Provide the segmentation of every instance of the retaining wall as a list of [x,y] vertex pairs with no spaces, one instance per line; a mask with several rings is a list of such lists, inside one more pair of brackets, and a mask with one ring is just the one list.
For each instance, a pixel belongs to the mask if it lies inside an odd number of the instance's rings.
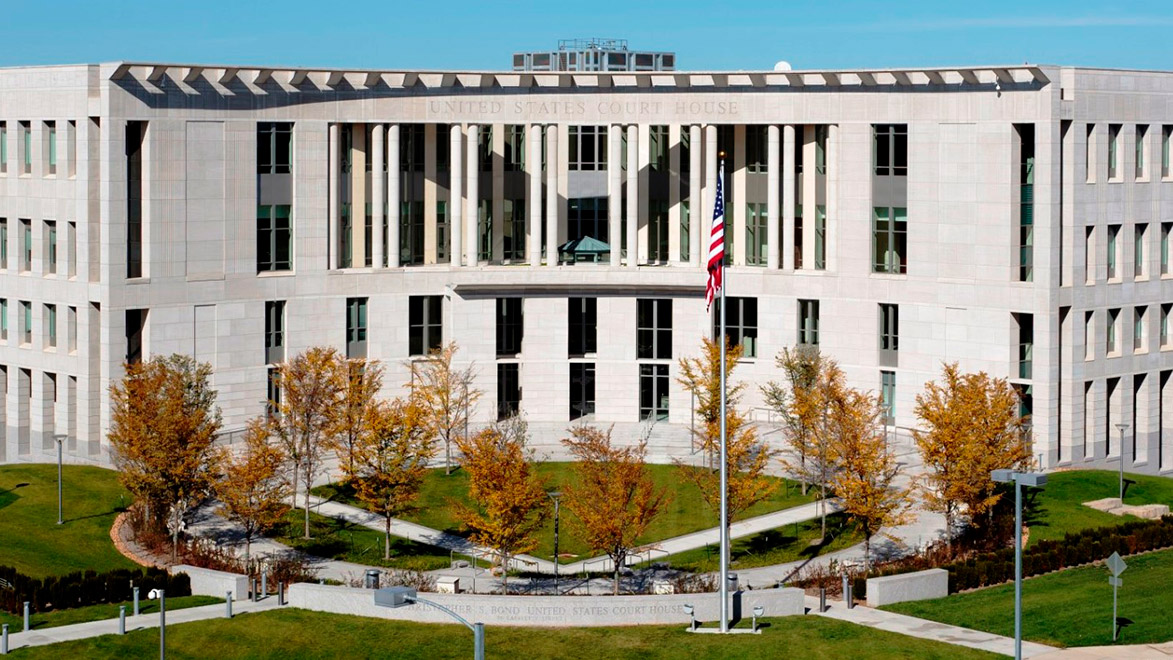
[[866,599],[868,607],[877,607],[901,602],[941,598],[948,596],[948,570],[938,568],[918,572],[866,579]]
[[190,578],[192,595],[200,595],[224,598],[227,592],[232,591],[234,600],[244,600],[248,598],[248,579],[245,575],[185,565],[176,565],[170,569],[171,574],[186,573]]

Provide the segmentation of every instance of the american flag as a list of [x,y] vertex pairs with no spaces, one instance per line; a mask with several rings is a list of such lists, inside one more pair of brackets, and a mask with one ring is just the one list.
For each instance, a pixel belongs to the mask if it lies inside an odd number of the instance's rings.
[[714,299],[722,286],[724,254],[724,210],[723,187],[723,165],[718,170],[719,174],[717,180],[707,269],[708,269],[708,277],[706,287],[706,309],[710,308]]

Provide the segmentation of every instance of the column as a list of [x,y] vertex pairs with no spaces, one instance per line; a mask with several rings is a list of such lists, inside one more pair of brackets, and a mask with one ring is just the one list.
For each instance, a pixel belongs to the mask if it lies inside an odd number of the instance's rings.
[[[726,201],[733,196],[737,203],[731,204],[725,203],[726,237],[732,239],[732,265],[744,267],[747,263],[748,244],[746,226],[747,206],[745,202],[747,187],[746,140],[746,125],[738,124],[733,127],[733,141],[732,154],[726,154],[726,158],[731,160],[732,170],[724,185]],[[732,191],[737,191],[737,195],[731,195]]]
[[559,224],[559,174],[560,164],[558,146],[558,138],[561,127],[557,125],[550,125],[547,130],[546,141],[547,184],[546,215],[546,225],[547,229],[546,244],[547,266],[558,266]]
[[778,125],[768,125],[767,134],[768,149],[767,160],[767,211],[768,215],[767,234],[767,269],[772,270],[778,270],[780,263],[780,216],[779,189],[781,164],[780,159],[780,133]]
[[331,270],[339,268],[340,228],[340,150],[340,135],[341,129],[339,124],[334,123],[329,126],[328,142],[328,156],[329,160],[328,171],[329,190],[328,250],[329,260],[328,265]]
[[385,149],[385,126],[381,124],[374,124],[372,131],[372,174],[371,185],[372,215],[372,268],[383,268],[384,258],[383,243],[385,238],[383,229],[386,182],[385,163],[384,159]]
[[639,138],[638,125],[632,124],[627,127],[627,196],[626,205],[627,225],[626,229],[627,241],[627,267],[634,268],[638,266],[640,258],[639,242],[638,238],[639,234],[641,199],[639,181],[639,175],[640,171],[638,154]]
[[691,265],[704,267],[702,253],[705,235],[704,231],[706,215],[704,211],[702,184],[702,156],[703,146],[701,125],[696,124],[689,126],[690,164],[689,199],[690,242],[689,261]]
[[609,127],[608,134],[608,192],[610,264],[613,268],[621,265],[622,225],[622,214],[621,141],[622,125],[614,124]]
[[46,453],[53,447],[54,422],[53,415],[55,388],[53,380],[46,372],[33,370],[32,374],[31,411],[30,418],[31,440],[31,447],[39,447],[40,451]]
[[804,125],[803,138],[803,158],[804,166],[803,189],[803,244],[802,248],[803,260],[803,270],[814,270],[816,262],[815,247],[816,241],[817,195],[816,152],[815,125]]
[[668,183],[669,187],[668,196],[668,264],[675,265],[680,263],[682,250],[681,239],[682,224],[680,191],[681,159],[681,133],[682,127],[678,124],[669,124],[668,129]]
[[436,264],[438,259],[437,203],[438,199],[437,170],[437,161],[438,133],[436,124],[428,123],[424,125],[424,166],[423,189],[423,209],[424,229],[423,264]]
[[537,124],[529,124],[526,136],[526,169],[529,185],[527,204],[528,208],[526,225],[527,233],[527,240],[526,249],[530,266],[537,267],[541,265],[542,191],[541,153],[542,131],[542,126]]
[[387,201],[387,264],[389,268],[399,268],[401,255],[400,244],[401,188],[400,137],[400,124],[391,124],[389,128],[388,140],[387,173],[388,186]]
[[788,124],[783,127],[783,138],[781,146],[783,163],[781,200],[782,212],[781,216],[783,221],[781,242],[782,252],[781,266],[788,270],[794,269],[794,239],[796,196],[796,162],[795,158],[796,130],[795,125]]
[[463,257],[463,211],[462,186],[464,173],[463,168],[463,157],[462,128],[460,124],[453,124],[450,129],[450,145],[449,154],[450,164],[449,207],[451,244],[450,255],[450,266],[457,267],[461,265]]
[[465,224],[466,238],[465,244],[466,256],[465,263],[469,266],[476,266],[478,262],[478,249],[477,245],[478,235],[479,189],[479,164],[478,157],[479,135],[479,127],[475,124],[469,124],[466,142],[467,150],[467,189],[466,220]]
[[709,231],[704,232],[702,261],[703,267],[707,268],[711,238],[711,225],[714,211],[718,169],[717,126],[709,124],[705,128],[705,186],[704,205],[700,217]]
[[838,178],[837,164],[838,130],[837,124],[830,124],[827,128],[827,135],[825,151],[826,185],[826,194],[825,198],[826,218],[824,245],[825,254],[824,265],[825,270],[833,270],[837,264],[837,252],[833,247],[837,245],[838,209]]

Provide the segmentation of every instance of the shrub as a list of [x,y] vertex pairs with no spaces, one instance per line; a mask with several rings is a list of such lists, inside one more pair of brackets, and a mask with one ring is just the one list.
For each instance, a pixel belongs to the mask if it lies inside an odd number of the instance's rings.
[[6,581],[12,589],[0,589],[0,609],[17,615],[23,610],[23,602],[28,601],[33,611],[42,612],[130,600],[135,586],[139,587],[141,596],[151,589],[164,588],[169,595],[180,596],[191,595],[190,581],[187,575],[183,574],[173,576],[160,569],[119,569],[99,574],[93,571],[76,572],[65,575],[36,579],[19,573],[13,568],[0,565],[0,578]]

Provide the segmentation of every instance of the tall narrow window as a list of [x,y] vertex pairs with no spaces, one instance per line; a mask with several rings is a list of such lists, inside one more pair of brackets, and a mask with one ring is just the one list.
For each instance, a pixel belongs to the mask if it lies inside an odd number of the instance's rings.
[[795,208],[793,236],[793,246],[794,252],[793,257],[795,269],[802,269],[804,264],[803,253],[803,232],[804,228],[803,207],[802,203],[796,203]]
[[77,273],[77,227],[76,222],[72,221],[67,223],[66,248],[67,276],[71,278],[75,277]]
[[1145,248],[1147,233],[1147,223],[1138,223],[1134,225],[1134,278],[1141,279],[1148,275],[1146,260],[1146,252]]
[[746,168],[749,173],[766,173],[768,169],[768,128],[764,125],[746,125],[745,130]]
[[522,125],[507,125],[505,129],[504,160],[504,171],[520,172],[525,170],[525,150],[526,127]]
[[[339,205],[339,233],[338,237],[339,263],[339,268],[349,268],[353,266],[353,220],[352,203],[343,201]],[[404,202],[405,206],[411,203]]]
[[[726,315],[726,332],[728,344],[732,346],[740,345],[743,350],[742,356],[746,358],[758,357],[758,302],[757,298],[741,297],[725,297],[728,308]],[[720,330],[720,319],[721,299],[717,299],[713,306],[713,338],[719,342]]]
[[367,312],[368,298],[348,298],[347,303],[346,349],[348,358],[354,358],[367,357]]
[[57,329],[57,309],[56,305],[50,304],[45,304],[45,312],[44,321],[46,325],[46,330],[45,334],[47,341],[46,348],[56,348],[58,336]]
[[526,249],[527,237],[525,216],[526,206],[525,200],[519,200],[503,199],[504,227],[503,245],[504,259],[512,261],[523,261],[526,257]]
[[1118,341],[1118,335],[1120,319],[1120,308],[1115,309],[1109,309],[1107,313],[1106,344],[1107,355],[1111,356],[1119,354],[1120,348]]
[[668,416],[669,393],[668,364],[640,364],[640,420],[666,420]]
[[519,355],[522,351],[524,327],[523,298],[497,298],[496,303],[497,322],[496,327],[496,354],[500,357],[509,357]]
[[431,296],[409,296],[409,355],[418,356],[428,355],[440,350],[443,344],[442,323],[442,316],[443,296],[435,295]]
[[680,256],[680,261],[688,261],[690,256],[691,224],[690,200],[680,200],[680,221],[679,234]]
[[47,162],[47,174],[51,175],[55,175],[57,170],[57,133],[55,121],[47,121],[44,125],[45,131]]
[[799,299],[798,304],[798,343],[804,345],[819,345],[819,333],[820,319],[819,300],[805,300]]
[[137,121],[129,121],[126,126],[125,135],[125,153],[127,168],[127,278],[143,277],[142,210],[142,193],[143,183],[142,150],[146,126],[145,122]]
[[1160,335],[1159,339],[1161,349],[1168,349],[1173,341],[1173,335],[1170,330],[1170,314],[1173,309],[1173,304],[1169,303],[1162,303],[1160,309]]
[[1011,315],[1016,323],[1018,336],[1017,349],[1017,377],[1023,379],[1031,379],[1033,375],[1033,349],[1034,321],[1033,314],[1027,313],[1015,313]]
[[581,357],[595,354],[597,350],[597,298],[568,298],[568,356],[573,357]]
[[876,207],[873,216],[873,272],[903,274],[907,272],[907,213],[905,208],[887,207]]
[[1120,273],[1118,266],[1118,256],[1120,225],[1109,225],[1107,229],[1107,249],[1106,253],[1107,271],[1107,279],[1111,281],[1119,279]]
[[669,138],[668,125],[651,125],[649,129],[649,168],[655,172],[667,172],[669,168]]
[[822,270],[826,268],[826,227],[827,221],[825,205],[816,205],[815,227],[814,266],[818,270]]
[[4,174],[7,172],[8,152],[8,139],[7,122],[0,121],[0,174]]
[[141,362],[144,357],[144,338],[148,314],[148,309],[126,309],[125,315],[126,362],[133,364]]
[[873,126],[874,140],[874,170],[876,176],[907,176],[908,167],[907,152],[907,125],[901,124],[878,124]]
[[1018,258],[1018,282],[1033,282],[1033,189],[1035,150],[1035,128],[1033,124],[1016,124],[1015,128],[1019,139],[1019,179]]
[[[1169,178],[1171,175],[1171,150],[1173,150],[1173,125],[1162,125],[1161,150],[1162,178]],[[1,125],[0,130],[3,130]]]
[[77,349],[77,339],[78,327],[77,308],[69,305],[67,313],[67,330],[68,352],[75,353]]
[[497,414],[498,421],[504,420],[517,415],[520,407],[521,393],[519,381],[519,365],[515,363],[498,363],[497,368],[497,399],[498,403]]
[[8,300],[5,298],[0,299],[0,340],[7,341],[8,337]]
[[419,200],[401,202],[400,233],[400,241],[401,265],[420,265],[424,263],[425,222],[424,213],[424,202]]
[[32,343],[32,304],[28,301],[21,301],[20,306],[21,320],[20,318],[21,328],[21,344],[28,345]]
[[364,216],[363,233],[364,239],[363,243],[364,247],[363,264],[366,268],[373,265],[373,218],[372,203],[368,201],[364,205]]
[[1143,306],[1134,307],[1132,333],[1132,348],[1134,353],[1144,353],[1147,349],[1147,337],[1145,331],[1145,313],[1147,308]]
[[570,363],[569,387],[570,393],[569,417],[572,421],[593,415],[595,411],[595,363]]
[[895,398],[896,376],[895,372],[891,371],[881,371],[881,413],[883,417],[883,423],[891,425],[895,423]]
[[8,240],[9,236],[8,227],[8,222],[6,218],[0,218],[0,269],[7,270],[9,266],[8,259]]
[[672,359],[672,313],[673,307],[671,299],[637,299],[637,358],[642,359]]
[[21,135],[21,144],[23,153],[22,164],[22,173],[26,175],[31,174],[32,162],[32,148],[31,125],[29,121],[21,121],[19,124]]
[[[450,251],[451,235],[450,224],[447,200],[437,200],[436,205],[436,259],[437,263],[450,263]],[[371,240],[367,240],[368,252],[370,251]],[[368,256],[368,266],[371,261]]]
[[262,122],[257,125],[257,158],[258,174],[292,174],[292,123]]
[[879,348],[880,352],[879,361],[882,366],[897,366],[897,352],[899,348],[899,310],[898,305],[889,303],[882,303],[878,305],[879,315]]
[[746,226],[746,264],[752,266],[766,266],[768,255],[768,222],[767,205],[762,203],[747,203]]
[[1148,126],[1139,124],[1135,128],[1135,177],[1138,181],[1147,179],[1146,160],[1146,141]]
[[45,244],[44,248],[45,252],[46,270],[48,274],[57,274],[58,237],[57,230],[57,225],[55,221],[45,221],[44,225],[45,233]]
[[281,406],[281,392],[278,367],[270,367],[267,369],[266,390],[266,415],[272,416]]
[[1173,229],[1173,223],[1161,223],[1160,256],[1160,272],[1162,276],[1170,275],[1170,234]]
[[669,239],[668,204],[667,200],[649,200],[649,212],[647,228],[648,236],[648,252],[647,259],[649,263],[667,263],[669,256]]
[[266,301],[265,306],[265,363],[270,364],[276,364],[284,361],[284,323],[285,301]]
[[33,248],[32,249],[33,241],[31,220],[27,219],[21,219],[21,241],[22,245],[20,271],[27,272],[31,271]]
[[492,260],[493,256],[493,229],[492,204],[491,200],[481,199],[478,205],[478,260],[487,262]]
[[1121,124],[1110,124],[1108,128],[1108,176],[1109,180],[1117,179],[1119,175],[1118,161],[1119,151],[1119,136],[1121,128]]
[[257,212],[257,272],[280,271],[291,270],[292,256],[291,205],[259,205]]

